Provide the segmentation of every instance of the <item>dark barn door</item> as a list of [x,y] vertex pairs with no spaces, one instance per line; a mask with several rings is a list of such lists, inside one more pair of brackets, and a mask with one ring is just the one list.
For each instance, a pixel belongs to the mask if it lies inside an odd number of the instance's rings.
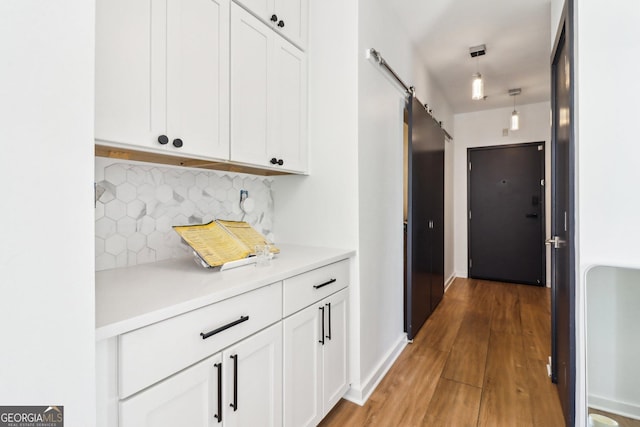
[[416,98],[410,97],[407,106],[409,122],[408,179],[408,201],[406,245],[405,330],[409,339],[413,338],[443,297],[444,289],[444,132],[436,121],[425,111],[423,106]]
[[529,143],[516,145],[474,148],[468,150],[469,213],[468,217],[469,241],[469,277],[473,278],[539,285],[545,285],[544,212],[544,143]]
[[547,242],[551,245],[552,295],[552,380],[556,383],[567,426],[574,426],[575,414],[575,395],[576,355],[575,322],[575,258],[574,193],[575,157],[573,126],[573,61],[571,35],[571,19],[566,17],[573,17],[572,1],[568,1],[561,22],[562,27],[553,52],[551,68],[552,74],[552,168],[551,237]]

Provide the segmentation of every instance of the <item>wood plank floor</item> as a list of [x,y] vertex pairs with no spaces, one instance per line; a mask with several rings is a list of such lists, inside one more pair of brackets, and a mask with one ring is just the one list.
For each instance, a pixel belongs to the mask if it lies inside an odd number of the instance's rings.
[[456,279],[444,296],[443,301],[422,328],[412,343],[408,345],[365,405],[361,407],[343,399],[322,422],[320,426],[409,426],[464,427],[468,426],[499,427],[563,427],[564,423],[556,389],[547,376],[546,364],[550,353],[550,292],[547,288],[465,279]]

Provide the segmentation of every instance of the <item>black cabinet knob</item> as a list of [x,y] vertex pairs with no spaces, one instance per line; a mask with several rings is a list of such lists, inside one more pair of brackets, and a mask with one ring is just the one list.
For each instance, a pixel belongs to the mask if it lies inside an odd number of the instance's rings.
[[278,159],[276,159],[275,157],[271,159],[270,162],[270,163],[274,165],[278,163]]
[[278,27],[283,28],[284,28],[285,24],[284,25],[284,21],[280,20],[277,25]]
[[167,136],[165,135],[160,135],[157,140],[159,144],[164,145],[166,145],[168,142],[169,141]]
[[272,15],[270,19],[271,21],[275,23],[278,20],[277,15],[273,14]]
[[179,148],[183,146],[183,141],[180,139],[174,139],[172,143],[174,147]]
[[284,163],[282,159],[279,159],[277,163],[278,163],[278,165],[282,166]]

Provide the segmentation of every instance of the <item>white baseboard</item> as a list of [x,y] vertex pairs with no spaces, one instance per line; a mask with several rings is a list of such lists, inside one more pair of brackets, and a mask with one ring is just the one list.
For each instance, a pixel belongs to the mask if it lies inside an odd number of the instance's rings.
[[468,278],[468,272],[466,271],[457,271],[453,274],[457,277],[464,278]]
[[454,281],[456,277],[455,273],[454,273],[447,279],[445,283],[444,292],[446,293],[449,287]]
[[601,396],[589,395],[588,398],[588,406],[592,408],[616,414],[630,418],[640,420],[640,404],[634,404],[626,402],[621,402],[609,399]]
[[363,406],[399,356],[404,348],[407,344],[406,334],[403,333],[389,351],[379,364],[360,386],[356,387],[353,383],[343,398],[357,404]]

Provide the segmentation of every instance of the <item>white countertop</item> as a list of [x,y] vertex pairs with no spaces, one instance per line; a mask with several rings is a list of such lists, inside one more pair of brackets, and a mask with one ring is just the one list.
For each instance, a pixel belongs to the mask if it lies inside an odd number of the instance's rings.
[[96,341],[103,340],[252,290],[352,256],[356,253],[351,250],[285,245],[278,245],[281,251],[267,266],[248,265],[221,272],[200,267],[191,257],[170,260],[124,268],[96,272]]

